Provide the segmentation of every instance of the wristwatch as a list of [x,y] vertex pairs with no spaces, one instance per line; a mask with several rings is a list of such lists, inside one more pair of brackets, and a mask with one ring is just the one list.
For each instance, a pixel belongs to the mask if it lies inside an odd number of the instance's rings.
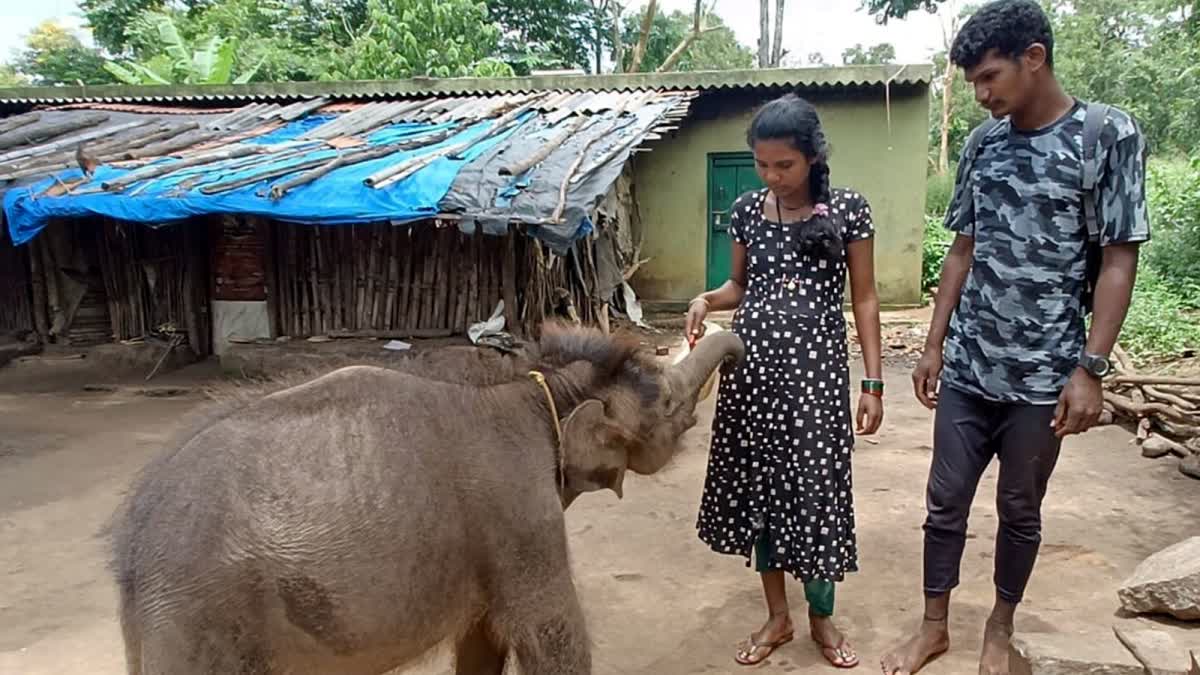
[[1089,374],[1099,379],[1106,377],[1112,370],[1111,361],[1106,357],[1094,354],[1085,353],[1080,358],[1078,365],[1082,368]]

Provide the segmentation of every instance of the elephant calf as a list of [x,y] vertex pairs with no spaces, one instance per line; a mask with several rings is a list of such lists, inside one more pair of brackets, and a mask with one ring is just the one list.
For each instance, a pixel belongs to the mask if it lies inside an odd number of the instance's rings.
[[145,468],[113,521],[113,551],[128,672],[139,675],[378,674],[410,663],[447,638],[455,643],[457,673],[500,673],[511,654],[526,675],[571,675],[592,672],[584,622],[569,568],[563,510],[582,492],[610,489],[620,495],[624,472],[653,473],[670,461],[684,432],[694,425],[698,389],[717,367],[739,362],[744,346],[731,332],[709,336],[680,364],[664,368],[638,354],[636,346],[590,331],[549,326],[530,356],[545,384],[523,372],[506,382],[476,388],[376,367],[353,366],[216,411]]

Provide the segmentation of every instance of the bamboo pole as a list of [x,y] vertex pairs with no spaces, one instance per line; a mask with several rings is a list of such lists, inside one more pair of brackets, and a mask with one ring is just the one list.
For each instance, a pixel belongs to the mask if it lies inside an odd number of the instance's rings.
[[4,134],[21,127],[37,123],[41,121],[41,113],[33,112],[15,116],[0,122],[0,134]]
[[519,176],[529,169],[541,163],[578,131],[589,118],[584,115],[579,115],[554,136],[545,143],[536,151],[522,160],[516,160],[499,168],[499,174]]
[[412,277],[415,264],[413,260],[413,244],[411,234],[411,226],[405,226],[398,232],[401,272],[398,280],[396,313],[392,326],[397,329],[404,329],[414,325],[411,320],[409,309],[412,286]]
[[49,323],[47,317],[48,300],[47,295],[47,287],[44,268],[38,239],[34,239],[27,246],[31,276],[32,296],[35,327],[42,341],[46,341],[49,335]]
[[328,329],[324,304],[321,300],[321,295],[319,282],[320,268],[320,257],[319,253],[320,237],[320,226],[315,225],[308,227],[309,241],[309,258],[307,267],[313,311],[313,334],[324,334]]
[[36,156],[49,155],[64,148],[76,146],[76,145],[122,132],[132,128],[146,124],[146,122],[134,121],[113,126],[96,129],[73,136],[56,140],[52,142],[15,150],[0,154],[0,163],[7,163],[20,159],[25,159]]
[[387,245],[389,254],[388,280],[383,311],[383,326],[390,330],[395,328],[396,306],[396,300],[399,283],[399,276],[401,270],[399,244],[399,232],[397,227],[389,226],[387,230]]
[[68,133],[100,124],[108,120],[110,115],[103,113],[90,113],[64,120],[57,121],[44,125],[28,125],[0,136],[0,149],[5,149],[22,145],[41,142]]
[[420,287],[420,327],[425,328],[435,328],[432,324],[432,317],[436,292],[437,256],[437,244],[436,231],[427,223],[420,225],[420,231],[423,241],[422,266],[422,277]]
[[207,153],[169,163],[156,164],[133,171],[114,180],[101,183],[101,188],[110,192],[121,192],[135,183],[156,178],[180,170],[212,163],[231,160],[262,153],[262,146],[240,144],[231,146],[211,153]]
[[515,334],[521,334],[517,321],[518,317],[516,275],[517,271],[515,233],[510,229],[504,236],[503,256],[501,265],[502,283],[502,293],[505,306],[504,313],[507,330]]

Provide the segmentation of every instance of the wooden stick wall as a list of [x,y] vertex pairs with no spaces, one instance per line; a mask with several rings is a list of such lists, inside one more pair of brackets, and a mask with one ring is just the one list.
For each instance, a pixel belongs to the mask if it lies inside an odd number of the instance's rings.
[[35,329],[32,306],[32,286],[27,254],[23,250],[14,246],[8,234],[7,225],[0,216],[0,331],[5,333],[23,330],[31,330]]
[[206,356],[211,352],[211,326],[209,307],[208,249],[205,228],[192,223],[156,229],[108,220],[96,228],[97,248],[113,336],[118,340],[142,337],[166,324],[174,325],[177,332],[186,332],[189,346],[199,355]]
[[568,289],[584,322],[594,316],[583,279],[595,279],[595,264],[587,245],[577,273],[571,258],[551,257],[537,241],[517,231],[506,236],[466,235],[453,226],[436,227],[431,221],[407,226],[381,224],[325,227],[270,223],[267,260],[272,320],[278,334],[300,337],[318,335],[411,338],[464,335],[471,324],[486,320],[503,298],[507,331],[520,335],[536,335],[542,322],[555,310],[557,289]]

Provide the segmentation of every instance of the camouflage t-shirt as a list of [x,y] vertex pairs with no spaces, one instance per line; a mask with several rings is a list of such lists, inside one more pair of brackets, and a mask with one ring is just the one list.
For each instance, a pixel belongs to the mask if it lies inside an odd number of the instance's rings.
[[[969,162],[961,161],[954,195],[945,224],[951,231],[974,238],[974,260],[949,328],[944,350],[943,384],[990,400],[1039,404],[1054,404],[1082,355],[1086,340],[1083,299],[1086,282],[1087,231],[1081,198],[1082,132],[1086,109],[1080,104],[1054,124],[1033,132],[1018,131],[1006,120],[996,125],[982,140],[969,176],[963,175]],[[1101,246],[1150,239],[1144,185],[1145,140],[1131,117],[1113,107],[1101,133],[1097,160],[1101,160],[1096,202]]]

